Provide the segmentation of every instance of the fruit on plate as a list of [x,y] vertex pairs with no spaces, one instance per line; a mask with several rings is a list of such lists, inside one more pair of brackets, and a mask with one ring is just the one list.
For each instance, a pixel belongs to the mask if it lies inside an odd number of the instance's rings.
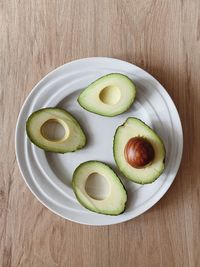
[[75,194],[79,202],[86,208],[94,212],[100,213],[108,215],[117,215],[123,213],[127,199],[127,194],[125,189],[119,178],[111,168],[107,165],[101,162],[97,161],[88,161],[79,165],[76,169],[73,176],[72,182],[72,186]]
[[129,117],[125,123],[117,128],[114,138],[113,146],[113,150],[115,161],[118,167],[123,174],[129,179],[136,183],[142,184],[146,184],[154,182],[161,174],[164,170],[165,150],[164,144],[159,136],[147,125],[142,121],[133,117]]
[[[46,108],[33,112],[29,117],[26,123],[26,131],[29,138],[35,145],[47,151],[55,152],[60,153],[72,152],[77,150],[85,146],[86,142],[86,137],[78,122],[70,113],[63,109],[59,108]],[[62,129],[62,136],[56,137],[56,130],[60,129],[60,135]]]
[[85,109],[89,111],[100,115],[112,117],[122,113],[126,111],[131,106],[134,101],[136,93],[136,88],[132,81],[126,76],[122,74],[118,73],[111,73],[100,78],[95,81],[88,86],[80,95],[78,99],[79,104]]

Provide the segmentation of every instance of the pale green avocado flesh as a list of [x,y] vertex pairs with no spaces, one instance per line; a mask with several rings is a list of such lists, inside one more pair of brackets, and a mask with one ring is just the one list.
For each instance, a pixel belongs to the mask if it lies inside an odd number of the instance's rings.
[[131,106],[134,101],[136,93],[136,88],[132,81],[126,76],[122,74],[118,73],[112,73],[98,79],[89,85],[80,95],[78,99],[79,104],[85,109],[89,111],[100,115],[107,116],[115,116],[124,112]]
[[[118,215],[124,212],[127,199],[127,194],[125,189],[123,185],[118,177],[112,169],[107,165],[101,162],[97,161],[89,161],[81,164],[77,167],[74,173],[72,181],[72,187],[76,196],[78,200],[83,206],[91,211],[107,215]],[[101,180],[97,181],[97,179],[104,179],[104,185]],[[97,174],[101,176],[97,178],[93,176]],[[89,179],[91,183],[88,185]],[[93,179],[91,182],[91,177]],[[94,183],[95,178],[96,183]]]
[[[125,123],[117,128],[114,138],[113,145],[113,150],[115,161],[118,167],[123,174],[129,179],[136,183],[142,184],[146,184],[154,182],[162,173],[164,169],[165,152],[165,148],[163,143],[161,139],[150,127],[140,120],[133,117],[129,117]],[[155,154],[153,161],[148,165],[143,168],[135,168],[130,165],[126,160],[124,150],[126,145],[130,139],[138,136],[143,137],[149,141],[153,147]]]
[[[63,109],[59,108],[45,108],[37,111],[31,114],[28,119],[26,123],[26,131],[28,136],[32,143],[46,151],[61,153],[72,152],[77,150],[85,146],[86,142],[86,137],[78,122],[70,113]],[[63,127],[64,133],[63,137],[61,139],[55,140],[48,139],[43,133],[42,129],[44,125],[51,121],[53,121],[59,124]]]

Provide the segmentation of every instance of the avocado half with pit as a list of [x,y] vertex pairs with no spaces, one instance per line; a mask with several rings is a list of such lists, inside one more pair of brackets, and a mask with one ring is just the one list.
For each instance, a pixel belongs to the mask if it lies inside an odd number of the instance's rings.
[[[31,114],[28,119],[26,123],[26,131],[29,138],[32,143],[46,151],[61,153],[72,152],[77,150],[85,146],[86,142],[86,137],[78,122],[70,113],[63,109],[59,108],[45,108],[37,111]],[[53,124],[51,123],[56,123],[60,125],[64,130],[64,135],[59,139],[53,139],[49,138],[45,131],[45,127],[49,124]]]
[[136,93],[136,89],[131,79],[124,75],[119,73],[112,73],[98,79],[89,85],[79,96],[78,101],[81,106],[88,111],[101,115],[106,116],[111,116],[109,117],[115,116],[124,112],[131,106],[134,101]]
[[101,162],[97,161],[88,161],[79,165],[76,169],[73,175],[72,183],[72,187],[77,198],[81,205],[90,210],[99,213],[109,215],[117,215],[123,213],[125,209],[125,205],[127,200],[127,194],[125,189],[119,178],[111,168],[107,165]]
[[117,128],[114,138],[113,147],[113,151],[115,160],[118,167],[123,174],[129,179],[136,183],[142,184],[146,184],[154,182],[162,173],[164,169],[165,151],[164,143],[158,135],[147,125],[142,121],[133,117],[129,117],[125,123]]

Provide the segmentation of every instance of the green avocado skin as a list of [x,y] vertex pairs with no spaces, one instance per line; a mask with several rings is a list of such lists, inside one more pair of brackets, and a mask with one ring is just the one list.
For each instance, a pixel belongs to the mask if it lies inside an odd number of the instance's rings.
[[[84,162],[79,165],[74,172],[71,185],[77,199],[82,206],[91,211],[97,213],[105,215],[116,216],[121,214],[124,213],[124,212],[126,208],[127,198],[127,194],[126,189],[119,177],[118,177],[114,171],[110,166],[105,163],[95,160],[89,160],[91,161]],[[92,207],[87,206],[85,202],[80,198],[78,194],[77,194],[75,181],[76,175],[78,171],[83,165],[88,164],[94,164],[92,163],[100,164],[106,166],[106,168],[109,168],[117,177],[119,181],[123,187],[124,190],[126,194],[126,201],[123,208],[120,212],[117,209],[116,212],[111,213],[106,211],[94,209],[90,208]]]
[[[157,180],[163,172],[165,168],[165,163],[166,151],[165,146],[162,140],[158,135],[158,134],[153,131],[150,127],[141,120],[137,118],[133,117],[128,117],[125,122],[116,129],[113,139],[113,156],[117,166],[120,171],[125,177],[131,181],[136,183],[139,184],[143,185],[147,184],[151,184]],[[154,178],[148,181],[142,182],[142,181],[140,182],[133,179],[132,176],[129,175],[123,171],[121,167],[118,163],[117,158],[117,152],[115,148],[115,142],[117,133],[120,128],[124,126],[129,119],[135,119],[139,121],[146,126],[149,130],[154,132],[154,133],[160,141],[163,151],[164,151],[163,166],[157,174],[157,175],[154,176]],[[144,135],[145,137],[145,134]]]
[[[136,89],[135,85],[134,85],[132,80],[127,76],[123,74],[119,73],[110,73],[106,75],[101,77],[94,81],[86,87],[83,91],[79,96],[77,100],[78,104],[84,109],[90,112],[101,116],[108,117],[113,117],[121,114],[127,111],[132,105],[135,99],[136,93]],[[109,77],[113,75],[120,76],[126,78],[134,87],[134,92],[132,96],[129,100],[129,103],[124,106],[123,110],[119,111],[117,111],[114,113],[113,114],[105,113],[102,110],[101,112],[95,111],[95,109],[90,108],[85,105],[84,104],[81,100],[82,93],[86,90],[91,86],[97,83],[103,79],[109,78]]]
[[[43,108],[36,111],[31,114],[28,118],[26,122],[26,133],[28,137],[33,144],[47,152],[53,152],[61,154],[64,154],[70,152],[74,152],[81,149],[82,148],[86,145],[86,136],[84,132],[79,123],[72,114],[64,109],[60,108],[50,107],[46,108]],[[44,111],[56,111],[64,113],[62,114],[67,114],[67,116],[71,117],[71,118],[77,126],[81,129],[83,136],[83,143],[73,150],[61,150],[58,148],[50,148],[47,146],[46,146],[33,138],[32,137],[31,133],[29,130],[31,122],[33,117],[36,116],[42,112],[46,112]]]

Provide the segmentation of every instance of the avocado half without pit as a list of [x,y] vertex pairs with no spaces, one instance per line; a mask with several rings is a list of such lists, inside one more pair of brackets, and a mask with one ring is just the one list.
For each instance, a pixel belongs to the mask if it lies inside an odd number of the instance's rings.
[[94,212],[109,215],[117,215],[121,214],[125,210],[125,206],[127,199],[127,194],[125,189],[119,178],[111,168],[107,165],[101,162],[97,161],[89,161],[83,163],[77,167],[74,173],[72,181],[72,187],[77,198],[80,203],[86,208]]
[[70,113],[63,109],[59,108],[45,108],[37,111],[31,114],[28,119],[26,123],[26,131],[28,136],[32,143],[46,151],[61,153],[72,152],[77,150],[85,146],[86,142],[86,137],[78,122]]
[[98,79],[89,85],[79,96],[78,101],[81,106],[88,111],[101,115],[106,116],[111,116],[109,117],[115,116],[124,112],[131,106],[134,101],[136,93],[136,89],[131,79],[124,75],[119,73],[112,73]]
[[121,172],[129,179],[137,183],[142,184],[146,184],[154,182],[162,173],[164,169],[165,151],[164,144],[159,136],[147,125],[142,121],[136,118],[131,117],[126,120],[126,122],[117,129],[114,137],[113,148],[114,157],[117,165]]

